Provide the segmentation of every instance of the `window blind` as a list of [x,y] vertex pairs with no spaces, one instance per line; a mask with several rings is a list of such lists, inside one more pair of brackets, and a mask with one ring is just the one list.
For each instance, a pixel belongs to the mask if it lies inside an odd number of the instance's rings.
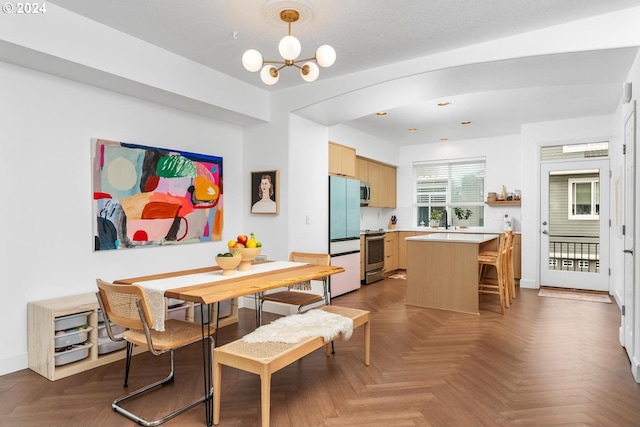
[[482,158],[473,160],[459,161],[443,163],[414,163],[415,181],[415,201],[417,205],[439,207],[449,206],[453,207],[460,206],[482,206],[484,201],[484,189],[486,161]]

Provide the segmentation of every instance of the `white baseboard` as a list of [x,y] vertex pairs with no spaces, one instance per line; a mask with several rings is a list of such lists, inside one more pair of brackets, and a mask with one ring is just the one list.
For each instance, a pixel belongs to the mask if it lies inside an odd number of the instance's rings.
[[12,355],[4,358],[0,360],[0,375],[4,375],[7,374],[28,368],[28,353],[21,353],[23,354]]
[[535,281],[531,280],[524,279],[520,279],[519,286],[520,284],[520,288],[535,289],[539,289],[539,286]]

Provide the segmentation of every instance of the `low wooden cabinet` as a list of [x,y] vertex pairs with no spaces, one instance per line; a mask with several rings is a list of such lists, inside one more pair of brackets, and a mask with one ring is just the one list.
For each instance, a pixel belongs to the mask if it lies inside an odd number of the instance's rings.
[[518,282],[521,278],[521,234],[514,234],[513,259],[514,277]]
[[[123,349],[99,355],[98,335],[99,327],[99,307],[95,293],[87,293],[28,303],[28,367],[35,372],[53,381],[125,358],[127,352]],[[56,321],[63,321],[67,317],[73,317],[79,315],[86,320],[86,326],[82,326],[86,332],[86,338],[80,343],[64,347],[77,347],[71,351],[77,351],[78,361],[72,355],[72,362],[56,365],[56,340],[62,337],[56,335]],[[238,322],[237,300],[233,300],[230,315],[220,319],[219,327]],[[190,304],[189,309],[184,311],[184,315],[187,320],[193,321],[194,305]],[[146,347],[135,347],[134,354],[146,351]],[[212,321],[217,316],[214,310]]]
[[398,268],[398,260],[397,256],[398,248],[398,232],[388,232],[385,234],[384,247],[384,254],[385,258],[384,263],[385,274],[393,274]]

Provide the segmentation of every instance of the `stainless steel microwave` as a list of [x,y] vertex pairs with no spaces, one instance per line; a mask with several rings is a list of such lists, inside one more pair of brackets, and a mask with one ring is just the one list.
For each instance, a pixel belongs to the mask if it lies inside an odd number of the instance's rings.
[[370,202],[371,190],[370,183],[360,181],[360,205],[363,206],[368,206]]

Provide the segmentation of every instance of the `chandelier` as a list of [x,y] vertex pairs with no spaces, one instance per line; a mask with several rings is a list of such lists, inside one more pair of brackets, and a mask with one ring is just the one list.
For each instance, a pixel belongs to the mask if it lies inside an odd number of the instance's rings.
[[256,72],[260,70],[260,77],[264,84],[271,85],[275,84],[279,78],[279,72],[285,67],[295,67],[299,69],[302,79],[308,82],[313,82],[319,77],[319,70],[318,65],[322,67],[329,67],[335,62],[336,56],[335,50],[329,45],[322,45],[316,50],[314,58],[297,59],[301,52],[301,45],[298,39],[291,35],[291,23],[298,21],[300,15],[298,11],[290,9],[285,9],[280,12],[280,19],[288,24],[288,35],[282,38],[278,46],[280,55],[285,59],[281,61],[265,60],[260,52],[254,49],[250,49],[244,52],[242,59],[242,63],[246,70],[252,72]]

